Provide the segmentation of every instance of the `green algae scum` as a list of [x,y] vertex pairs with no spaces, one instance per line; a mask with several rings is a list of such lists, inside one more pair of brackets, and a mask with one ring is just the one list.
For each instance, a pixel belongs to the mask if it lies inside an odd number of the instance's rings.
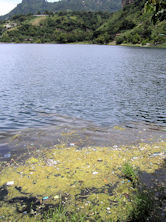
[[164,176],[166,169],[165,159],[166,153],[166,142],[162,141],[157,143],[149,144],[139,144],[135,146],[90,147],[85,147],[80,149],[73,144],[66,146],[62,144],[57,145],[52,149],[47,149],[34,151],[32,156],[24,161],[20,162],[12,160],[10,162],[2,161],[0,167],[1,171],[0,184],[0,221],[98,221],[127,221],[165,221],[166,217],[166,210],[165,206],[166,194],[165,184],[166,180]]

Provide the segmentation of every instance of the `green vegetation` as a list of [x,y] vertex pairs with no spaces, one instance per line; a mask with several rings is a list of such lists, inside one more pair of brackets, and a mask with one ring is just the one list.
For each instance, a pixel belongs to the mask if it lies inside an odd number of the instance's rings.
[[129,163],[125,163],[122,168],[122,176],[132,182],[133,186],[134,189],[135,187],[135,190],[131,199],[132,204],[131,211],[129,214],[127,222],[128,221],[146,221],[146,220],[151,213],[154,207],[154,196],[151,190],[150,192],[142,183],[141,185],[141,181],[138,175],[138,169],[136,169],[131,165]]
[[158,20],[162,21],[165,20],[166,16],[166,0],[148,0],[146,3],[145,7],[145,11],[147,11],[148,13],[148,11],[152,12],[153,16],[152,14],[152,20],[154,23],[154,25],[157,21]]
[[128,219],[130,219],[127,221],[136,221],[141,222],[146,221],[146,220],[150,215],[151,214],[154,207],[154,197],[152,193],[144,187],[141,187],[141,190],[140,188],[136,190],[136,192],[133,197],[132,202],[132,210]]
[[43,16],[21,15],[17,15],[12,18],[12,20],[1,22],[0,27],[0,42],[11,42],[20,43],[24,42],[35,43],[79,43],[84,42],[94,44],[111,44],[111,42],[115,42],[116,44],[146,46],[158,46],[165,47],[166,41],[166,20],[161,19],[162,21],[158,20],[154,25],[151,19],[154,13],[150,12],[144,13],[144,9],[145,1],[141,1],[136,0],[132,5],[127,5],[124,9],[114,13],[113,14],[101,12],[59,12]]
[[110,17],[110,14],[101,12],[97,13],[87,12],[59,12],[54,15],[50,16],[43,16],[39,17],[28,15],[30,16],[15,16],[9,24],[13,22],[17,24],[17,27],[13,29],[13,28],[7,30],[2,34],[1,41],[4,42],[25,42],[46,43],[50,42],[55,43],[55,42],[60,43],[68,43],[86,41],[92,41],[94,37],[93,38],[94,31]]
[[133,183],[134,186],[136,186],[138,182],[138,174],[136,170],[134,169],[133,168],[130,164],[127,163],[126,162],[122,168],[122,173],[123,177],[129,180]]
[[103,24],[97,31],[98,36],[102,36],[105,35],[109,36],[109,40],[107,41],[116,40],[117,45],[118,44],[130,44],[142,46],[147,45],[147,46],[158,45],[162,44],[166,42],[166,21],[159,21],[154,25],[151,20],[152,15],[151,12],[147,13],[144,13],[144,7],[145,1],[141,1],[136,0],[135,3],[127,6],[122,10],[115,13],[114,13],[112,17],[108,19],[108,21]]
[[43,220],[47,222],[57,221],[58,222],[68,222],[66,221],[75,222],[82,222],[87,221],[87,217],[83,214],[82,214],[75,212],[69,214],[62,205],[59,205],[56,209],[52,210],[54,209],[48,211],[43,217]]

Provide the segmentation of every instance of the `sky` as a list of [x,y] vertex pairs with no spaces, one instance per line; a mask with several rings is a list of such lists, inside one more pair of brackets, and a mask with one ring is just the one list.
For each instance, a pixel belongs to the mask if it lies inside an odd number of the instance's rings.
[[[0,15],[2,15],[6,14],[11,11],[11,10],[17,6],[17,4],[21,3],[23,1],[21,0],[0,0]],[[48,0],[48,2],[53,2],[56,0]]]

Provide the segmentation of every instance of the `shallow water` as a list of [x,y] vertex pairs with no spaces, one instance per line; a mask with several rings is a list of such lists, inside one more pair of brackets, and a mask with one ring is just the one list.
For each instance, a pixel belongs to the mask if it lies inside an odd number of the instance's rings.
[[[126,122],[141,121],[166,126],[166,49],[139,48],[112,46],[82,45],[65,45],[5,44],[0,44],[0,131],[8,130],[21,129],[32,127],[42,127],[46,125],[52,125],[57,126],[65,124],[71,117],[91,121],[96,125],[105,126],[110,126],[118,124],[125,124]],[[59,115],[66,116],[60,118]]]
[[149,143],[151,144],[166,141],[166,128],[157,126],[152,124],[148,124],[135,122],[129,123],[125,126],[104,127],[95,125],[90,122],[79,120],[81,119],[70,119],[71,121],[58,126],[49,126],[42,128],[32,128],[20,130],[9,131],[1,134],[0,143],[0,160],[10,160],[11,158],[18,159],[22,159],[21,154],[23,153],[30,156],[39,149],[52,148],[62,149],[66,147],[76,147],[77,149],[101,147],[112,147],[116,149],[120,146],[132,147],[133,146],[144,143]]

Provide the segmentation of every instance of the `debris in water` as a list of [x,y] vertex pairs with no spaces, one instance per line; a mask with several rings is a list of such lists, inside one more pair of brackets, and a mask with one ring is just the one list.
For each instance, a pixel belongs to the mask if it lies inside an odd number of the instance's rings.
[[48,198],[48,196],[45,196],[45,198],[44,196],[42,200],[47,200]]
[[70,143],[70,146],[75,146],[75,144],[74,143]]
[[57,164],[58,164],[58,162],[52,159],[48,159],[47,161],[47,165],[49,166],[53,166]]
[[14,181],[8,181],[10,182],[6,182],[8,183],[5,185],[10,186],[14,185]]
[[4,153],[4,158],[10,158],[11,156],[11,154],[9,153],[5,154]]
[[163,156],[163,153],[157,152],[156,152],[152,154],[151,157],[162,156]]
[[61,196],[58,195],[54,196],[54,199],[59,199],[60,197]]

